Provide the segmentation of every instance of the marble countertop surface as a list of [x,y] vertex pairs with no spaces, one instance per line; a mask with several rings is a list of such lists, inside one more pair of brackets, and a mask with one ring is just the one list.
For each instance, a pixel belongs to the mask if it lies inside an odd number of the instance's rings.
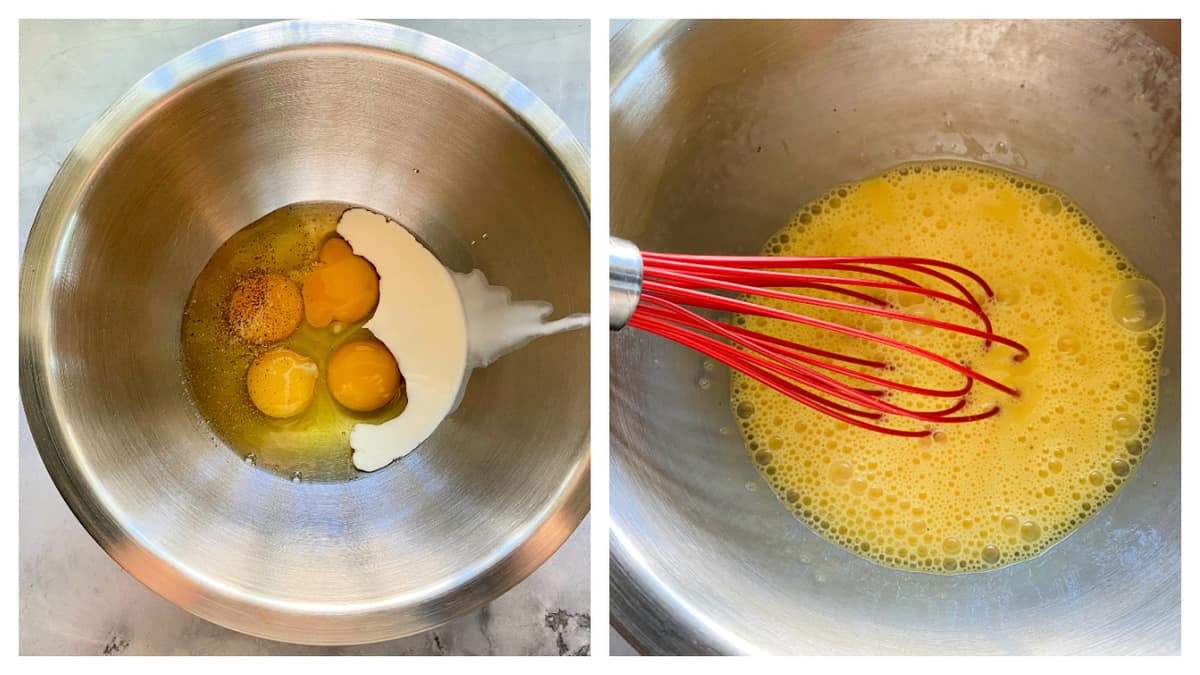
[[[529,578],[486,607],[427,633],[375,645],[329,648],[285,644],[243,635],[197,618],[146,589],[112,561],[77,522],[54,487],[36,451],[22,409],[20,413],[19,460],[19,650],[21,654],[405,654],[447,654],[582,655],[590,652],[589,575],[589,522],[587,518],[560,550]],[[22,21],[20,26],[19,107],[19,239],[22,252],[39,203],[63,159],[94,120],[136,81],[160,64],[211,38],[257,23],[253,21],[120,21]],[[456,43],[488,59],[529,87],[562,117],[586,147],[589,143],[589,29],[587,21],[487,21],[396,21]]]

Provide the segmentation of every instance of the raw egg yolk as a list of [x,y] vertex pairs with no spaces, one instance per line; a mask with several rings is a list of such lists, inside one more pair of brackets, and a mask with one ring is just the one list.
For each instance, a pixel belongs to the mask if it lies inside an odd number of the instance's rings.
[[348,342],[332,353],[327,365],[327,382],[331,394],[337,402],[349,409],[361,412],[377,410],[392,401],[398,394],[401,384],[401,375],[394,357],[382,343],[372,340]]
[[379,295],[379,280],[374,268],[365,258],[355,255],[346,241],[335,237],[324,244],[319,254],[319,264],[306,277],[303,287],[304,314],[309,324],[320,329],[335,321],[350,323],[362,320],[368,316],[377,303]]
[[280,341],[289,336],[297,327],[304,314],[304,307],[300,291],[295,284],[285,276],[272,273],[247,278],[238,283],[231,296],[228,314],[229,323],[236,334],[248,342],[255,344],[268,344]]
[[290,349],[280,348],[266,352],[258,357],[250,367],[247,374],[247,388],[252,402],[259,410],[270,417],[287,418],[303,412],[311,402],[319,369],[314,361]]

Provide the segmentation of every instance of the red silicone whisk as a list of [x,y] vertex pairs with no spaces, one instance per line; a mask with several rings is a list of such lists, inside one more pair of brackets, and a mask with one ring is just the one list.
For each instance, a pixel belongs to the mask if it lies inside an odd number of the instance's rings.
[[[971,422],[997,414],[997,405],[980,412],[964,413],[969,392],[977,382],[1015,397],[1017,390],[956,361],[920,347],[837,322],[805,315],[804,307],[816,307],[914,323],[977,338],[988,348],[999,345],[1014,351],[1014,359],[1022,360],[1030,353],[1022,344],[995,333],[983,304],[970,289],[974,286],[986,301],[994,295],[982,277],[961,266],[935,259],[886,256],[858,257],[746,257],[682,255],[643,252],[630,242],[613,238],[610,256],[610,326],[614,330],[629,326],[667,338],[721,362],[818,411],[855,426],[898,436],[928,436],[938,424]],[[917,355],[963,376],[962,386],[950,389],[927,388],[889,378],[887,363],[855,353],[836,353],[791,342],[702,315],[695,310],[749,315],[794,322]],[[974,327],[905,312],[868,292],[873,290],[915,294],[969,311],[980,324]],[[937,410],[920,410],[891,403],[888,394],[895,390],[946,401]],[[888,417],[912,418],[929,424],[915,431],[888,425]],[[788,301],[793,310],[778,309],[742,299],[738,296]]]

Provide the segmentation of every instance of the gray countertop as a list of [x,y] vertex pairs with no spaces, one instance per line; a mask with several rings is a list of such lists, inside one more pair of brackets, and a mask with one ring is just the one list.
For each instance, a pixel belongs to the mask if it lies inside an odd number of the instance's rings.
[[[113,562],[77,522],[53,486],[36,450],[22,409],[20,414],[19,461],[20,654],[588,654],[590,647],[589,580],[589,520],[585,520],[560,550],[529,578],[486,607],[432,631],[403,639],[360,647],[324,648],[285,644],[246,636],[196,618],[146,589]],[[20,27],[19,239],[22,252],[38,206],[61,162],[93,121],[137,80],[159,65],[209,39],[260,22],[254,21],[22,21]],[[562,117],[586,147],[589,143],[589,29],[587,21],[487,21],[396,21],[456,43],[488,59],[529,87]]]

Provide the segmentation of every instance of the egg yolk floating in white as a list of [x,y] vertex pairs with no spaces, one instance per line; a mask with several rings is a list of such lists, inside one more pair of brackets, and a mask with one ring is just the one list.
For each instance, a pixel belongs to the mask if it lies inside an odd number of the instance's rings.
[[[375,270],[365,258],[356,255],[344,240],[332,237],[322,245],[317,261],[304,277],[302,292],[288,277],[275,273],[254,275],[239,281],[231,296],[228,313],[229,325],[242,340],[255,345],[268,345],[286,340],[298,328],[302,317],[312,328],[323,329],[338,320],[334,335],[344,323],[360,322],[369,316],[379,300],[379,284]],[[397,396],[401,381],[395,360],[384,346],[373,340],[361,340],[341,345],[329,360],[327,380],[333,399],[355,412],[370,412],[381,409]],[[259,355],[246,373],[247,390],[251,401],[264,415],[275,418],[291,418],[303,412],[311,402],[320,369],[312,359],[289,348],[276,348]]]
[[[1031,558],[1069,534],[1104,505],[1133,474],[1149,446],[1156,410],[1164,323],[1162,293],[1124,258],[1085,214],[1062,193],[1019,176],[973,164],[941,161],[903,165],[865,180],[839,186],[802,208],[763,248],[763,255],[832,256],[897,255],[934,258],[964,265],[987,280],[997,295],[985,308],[997,332],[1027,345],[1031,355],[1018,364],[1005,349],[983,350],[978,340],[910,324],[823,310],[804,311],[952,356],[1021,391],[1017,400],[976,384],[963,414],[1000,405],[1000,414],[974,423],[941,425],[932,436],[916,439],[877,434],[828,418],[739,373],[732,374],[730,397],[752,460],[785,506],[820,535],[861,556],[895,568],[941,573],[985,570]],[[734,320],[751,329],[821,349],[863,355],[863,343],[825,330],[740,315]],[[938,388],[956,388],[961,378],[908,353],[877,353],[909,384]],[[895,308],[973,325],[950,308],[908,297],[889,296]],[[904,407],[918,403],[910,394],[892,392],[888,401]],[[911,420],[887,420],[889,426],[925,427]],[[754,298],[755,302],[783,307],[783,303]]]

